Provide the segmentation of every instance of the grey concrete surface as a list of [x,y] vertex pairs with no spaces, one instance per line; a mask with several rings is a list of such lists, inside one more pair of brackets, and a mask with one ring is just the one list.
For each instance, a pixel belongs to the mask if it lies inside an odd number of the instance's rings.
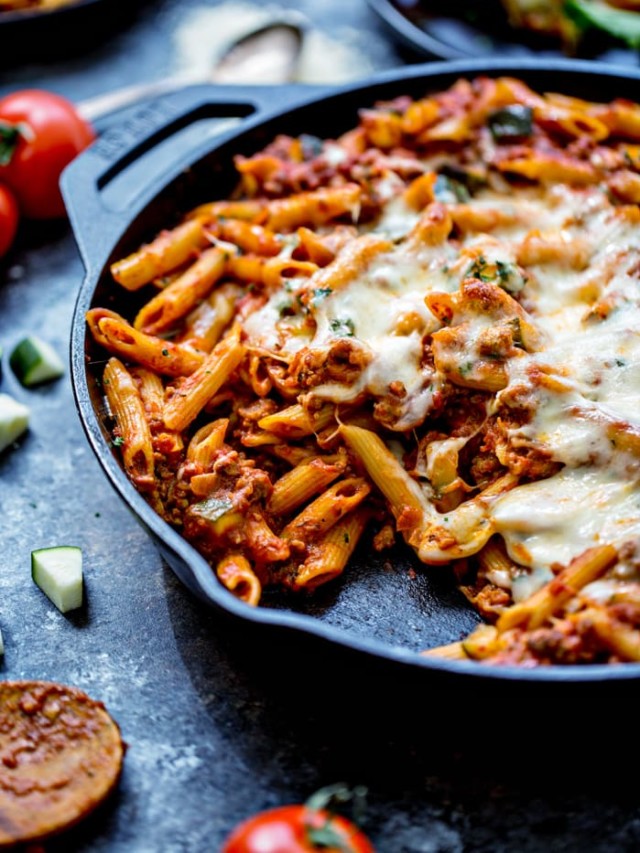
[[[23,227],[18,244],[0,270],[0,342],[4,347],[2,388],[32,407],[31,430],[0,458],[0,622],[6,650],[0,669],[2,679],[34,678],[73,683],[104,703],[119,723],[129,748],[117,794],[84,824],[45,846],[48,851],[104,851],[110,853],[216,853],[233,824],[257,810],[304,799],[319,786],[343,780],[369,787],[364,827],[381,853],[456,853],[460,851],[628,851],[640,849],[640,822],[635,781],[637,690],[613,695],[566,692],[521,695],[514,689],[501,695],[474,685],[452,694],[402,678],[398,673],[286,637],[250,632],[202,605],[181,585],[106,480],[86,440],[74,406],[69,377],[31,391],[20,387],[8,368],[6,354],[25,333],[41,334],[61,353],[67,353],[73,305],[83,272],[70,229],[64,223]],[[0,70],[0,94],[24,86],[50,88],[78,101],[118,86],[162,77],[180,66],[174,34],[187,15],[207,4],[194,0],[159,0],[142,4],[129,20],[84,51],[45,61],[16,62]],[[329,39],[343,39],[363,53],[374,71],[412,60],[397,48],[362,0],[302,0],[281,5],[303,11]],[[56,544],[77,544],[84,552],[87,602],[79,612],[63,617],[30,581],[30,550]]]

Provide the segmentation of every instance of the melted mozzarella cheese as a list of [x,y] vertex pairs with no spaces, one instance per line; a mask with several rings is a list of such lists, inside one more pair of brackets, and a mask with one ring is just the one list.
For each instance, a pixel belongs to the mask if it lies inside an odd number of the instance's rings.
[[588,548],[605,543],[619,545],[628,540],[640,536],[640,500],[635,482],[624,479],[605,469],[584,466],[577,468],[566,468],[550,478],[520,486],[499,498],[493,505],[492,512],[497,531],[502,534],[513,559],[528,566],[549,568],[554,564],[567,564],[573,558]]
[[[364,349],[369,360],[354,383],[327,382],[312,389],[312,396],[333,401],[351,401],[364,394],[383,399],[393,383],[401,383],[404,390],[394,428],[403,431],[425,420],[433,403],[433,393],[445,379],[423,364],[424,338],[441,326],[424,302],[428,293],[456,293],[476,258],[487,264],[517,270],[512,282],[502,281],[504,288],[522,294],[527,317],[539,338],[534,346],[507,361],[508,385],[496,398],[493,411],[499,411],[502,399],[517,387],[526,389],[536,409],[531,420],[509,434],[515,447],[520,439],[534,444],[564,466],[558,475],[516,487],[481,510],[464,505],[438,522],[461,540],[471,533],[463,528],[468,515],[475,526],[480,518],[503,536],[512,558],[532,570],[510,582],[508,575],[494,580],[511,587],[515,600],[522,600],[551,577],[551,565],[565,564],[590,546],[605,542],[619,545],[640,535],[640,500],[637,493],[638,464],[614,445],[607,428],[615,421],[640,432],[640,293],[637,270],[640,263],[640,230],[613,207],[602,189],[532,189],[512,198],[486,189],[471,204],[508,213],[490,235],[468,232],[434,247],[402,241],[412,231],[419,217],[390,186],[385,213],[368,230],[398,241],[393,248],[377,256],[345,285],[310,303],[313,322],[299,327],[297,335],[281,334],[281,293],[244,322],[250,342],[291,355],[303,348],[323,353],[342,335]],[[524,273],[517,263],[518,247],[529,234],[550,236],[560,248],[558,259],[528,265]],[[460,364],[477,361],[483,334],[493,322],[479,311],[468,318]],[[561,249],[579,240],[586,248],[587,263],[567,262]],[[544,388],[536,379],[534,368],[556,378],[555,389]],[[292,283],[313,293],[315,276]],[[594,301],[606,306],[601,311],[593,309]],[[429,559],[439,560],[438,554],[429,550]]]
[[430,369],[422,366],[423,337],[437,328],[437,322],[425,304],[424,296],[443,281],[442,259],[436,258],[424,264],[408,253],[393,252],[382,256],[345,288],[333,292],[321,301],[315,312],[316,332],[309,346],[313,349],[325,349],[336,337],[336,332],[346,328],[354,333],[348,336],[367,350],[372,359],[353,385],[346,387],[335,382],[326,383],[313,389],[313,396],[326,399],[352,400],[365,391],[377,398],[388,394],[391,383],[401,383],[407,393],[401,404],[402,413],[396,425],[399,430],[424,419],[433,402],[433,376]]

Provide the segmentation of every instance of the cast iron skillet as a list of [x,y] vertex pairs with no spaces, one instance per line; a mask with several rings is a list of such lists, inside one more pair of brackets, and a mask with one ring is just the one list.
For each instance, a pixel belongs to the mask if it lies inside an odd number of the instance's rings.
[[[450,0],[446,4],[435,0],[367,0],[368,4],[400,42],[422,57],[428,58],[451,59],[481,57],[489,59],[493,56],[526,57],[536,56],[563,57],[557,39],[517,30],[508,24],[505,11],[499,0],[485,0],[474,4],[466,0]],[[580,58],[638,66],[638,52],[625,46],[620,40],[616,40],[594,30],[583,39],[579,49]]]
[[[218,583],[210,567],[187,542],[156,515],[129,482],[110,443],[92,360],[104,360],[104,354],[98,355],[85,329],[84,313],[93,305],[118,309],[122,295],[112,285],[108,271],[111,262],[126,255],[198,202],[228,195],[236,180],[230,165],[234,154],[256,152],[278,133],[336,136],[356,123],[358,109],[401,94],[418,96],[447,87],[462,75],[518,75],[536,89],[559,91],[590,99],[640,96],[640,72],[576,61],[471,61],[413,66],[339,89],[312,87],[189,87],[150,105],[129,122],[105,134],[64,172],[62,188],[86,273],[76,304],[71,339],[72,380],[77,409],[90,443],[109,481],[154,541],[163,557],[183,583],[202,600],[260,634],[274,632],[356,656],[364,663],[383,661],[431,685],[458,685],[464,690],[491,684],[502,689],[524,684],[558,690],[560,684],[582,689],[624,687],[640,679],[640,664],[546,667],[531,670],[425,658],[416,653],[424,648],[460,639],[479,621],[444,570],[422,567],[411,553],[399,548],[390,559],[359,550],[344,577],[318,590],[313,596],[267,595],[264,606],[251,608],[238,601]],[[184,128],[200,128],[205,120],[223,116],[244,116],[242,123],[214,138],[184,136]]]
[[102,42],[138,11],[138,7],[150,0],[75,0],[75,2],[49,10],[34,10],[0,12],[0,66],[46,61],[85,53],[98,42]]

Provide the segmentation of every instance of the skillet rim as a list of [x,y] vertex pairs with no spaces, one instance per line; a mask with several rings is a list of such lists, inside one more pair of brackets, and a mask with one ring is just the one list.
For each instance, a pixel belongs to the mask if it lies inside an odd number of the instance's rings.
[[[446,77],[485,74],[563,74],[571,88],[571,75],[602,78],[609,85],[622,78],[640,83],[640,71],[622,66],[598,64],[585,60],[540,60],[522,59],[463,60],[435,62],[382,72],[371,77],[318,93],[315,86],[312,96],[276,109],[258,110],[254,116],[244,119],[239,127],[198,147],[172,171],[150,183],[137,206],[130,208],[119,235],[111,237],[108,252],[103,249],[104,261],[91,266],[85,258],[86,273],[79,290],[72,320],[70,348],[72,388],[76,407],[82,426],[99,463],[112,486],[139,523],[152,538],[161,555],[184,585],[207,604],[253,627],[271,628],[307,637],[415,672],[441,676],[458,683],[551,684],[592,686],[640,680],[640,663],[553,666],[532,668],[481,664],[471,661],[455,661],[423,656],[418,652],[352,633],[303,613],[259,607],[253,608],[239,601],[218,582],[210,566],[193,547],[155,513],[129,481],[106,442],[89,392],[85,354],[88,336],[84,316],[108,267],[110,257],[135,222],[191,166],[196,167],[201,160],[279,119],[295,117],[296,113],[321,101],[339,102],[360,93],[368,92],[367,103],[373,103],[386,86],[410,82],[414,86],[423,81],[429,87]],[[215,87],[211,87],[211,98],[215,101]],[[63,194],[67,182],[63,178]]]
[[[472,36],[461,36],[462,47],[457,47],[452,40],[443,38],[414,22],[409,14],[403,12],[393,0],[365,0],[371,10],[399,44],[423,60],[469,60],[475,56]],[[519,38],[517,29],[513,29],[513,37],[492,46],[495,51],[510,47],[518,50],[513,55],[514,59],[535,57],[539,51],[534,44],[528,44],[526,31]],[[624,66],[633,67],[638,51],[620,42],[611,46],[611,50],[624,57]],[[545,58],[552,59],[570,58],[559,45],[546,47],[544,51]],[[605,53],[597,53],[582,57],[588,61],[606,64],[616,63],[622,65],[622,60],[609,60]],[[482,55],[487,61],[491,54],[487,52]],[[478,31],[478,38],[482,39],[483,33]],[[438,19],[443,13],[432,15]]]

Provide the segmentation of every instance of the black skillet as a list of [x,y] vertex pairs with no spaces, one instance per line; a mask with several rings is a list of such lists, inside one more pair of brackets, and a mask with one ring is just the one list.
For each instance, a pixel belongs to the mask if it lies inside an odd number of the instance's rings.
[[[500,0],[484,0],[480,3],[472,0],[448,0],[447,4],[434,0],[367,0],[368,5],[384,23],[399,42],[421,57],[443,59],[509,57],[542,57],[557,58],[563,55],[557,39],[517,29],[509,25],[505,10]],[[639,53],[621,42],[594,30],[583,38],[579,47],[579,58],[639,66]]]
[[[447,87],[461,76],[509,74],[520,77],[537,89],[559,91],[590,99],[637,98],[640,94],[640,72],[576,61],[507,61],[438,63],[410,67],[338,89],[297,86],[279,87],[190,87],[147,106],[127,122],[107,132],[65,171],[62,181],[63,192],[86,273],[80,289],[73,320],[71,350],[73,388],[79,414],[90,443],[109,481],[154,541],[163,557],[183,583],[200,598],[256,635],[312,644],[317,649],[355,656],[361,663],[383,663],[431,687],[511,689],[515,686],[557,692],[566,688],[594,691],[635,687],[640,677],[640,664],[526,668],[490,666],[420,657],[420,649],[461,639],[479,619],[455,588],[446,569],[425,568],[404,548],[383,559],[361,547],[344,577],[318,590],[313,596],[267,595],[264,606],[252,609],[237,600],[217,582],[208,564],[182,537],[159,518],[130,484],[110,443],[97,378],[103,361],[86,332],[84,316],[90,306],[119,308],[124,297],[113,287],[108,271],[111,262],[126,255],[163,228],[178,221],[180,214],[199,202],[227,195],[236,181],[231,165],[234,154],[259,151],[276,133],[307,133],[332,138],[356,124],[358,109],[401,94],[418,96]],[[217,137],[202,138],[207,121],[223,116],[243,116],[242,122]]]
[[132,17],[145,0],[74,0],[74,2],[48,10],[33,9],[20,11],[0,11],[0,65],[5,67],[30,62],[46,61],[84,54],[95,45],[102,42]]

